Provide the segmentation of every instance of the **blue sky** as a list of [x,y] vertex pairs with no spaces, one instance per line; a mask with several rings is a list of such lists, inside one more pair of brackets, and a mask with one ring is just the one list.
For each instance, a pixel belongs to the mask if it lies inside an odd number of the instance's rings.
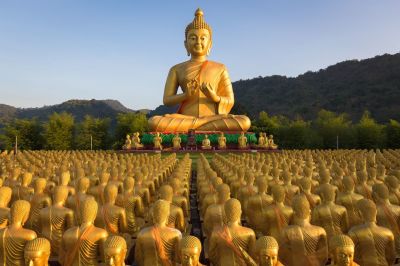
[[0,0],[0,102],[18,107],[38,107],[60,103],[69,99],[116,99],[131,109],[154,108],[162,103],[162,95],[166,76],[170,67],[188,59],[183,44],[185,26],[192,21],[195,9],[200,6],[213,30],[213,48],[209,59],[224,63],[228,68],[232,81],[260,76],[278,75],[295,76],[310,70],[315,71],[344,60],[367,58],[386,53],[396,53],[400,51],[400,0],[341,0],[329,1],[313,0],[247,1],[231,0],[227,1],[161,0],[157,1],[49,0],[22,1]]

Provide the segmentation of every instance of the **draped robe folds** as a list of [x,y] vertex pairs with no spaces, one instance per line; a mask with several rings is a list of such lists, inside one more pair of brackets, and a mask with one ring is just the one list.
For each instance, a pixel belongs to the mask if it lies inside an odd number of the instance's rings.
[[0,265],[5,266],[11,265],[18,266],[16,265],[24,266],[25,262],[23,254],[24,254],[24,248],[27,241],[28,240],[16,237],[11,235],[8,228],[5,228],[0,231],[1,251],[4,254],[0,258]]
[[[191,98],[187,99],[182,102],[178,111],[176,114],[168,114],[164,116],[155,116],[149,119],[149,124],[151,129],[158,132],[173,131],[187,132],[190,129],[209,131],[214,131],[218,130],[225,131],[247,131],[250,126],[250,120],[246,116],[238,115],[230,115],[229,113],[234,104],[234,97],[230,78],[225,66],[216,62],[206,61],[207,63],[199,75],[200,70],[204,62],[188,61],[172,67],[168,75],[166,89],[165,87],[164,97],[172,96],[177,94],[179,85],[184,93],[188,90],[188,84],[194,80],[197,82],[197,88],[195,93]],[[207,97],[199,88],[203,82],[210,84],[212,90],[221,98],[217,104]],[[172,86],[173,91],[167,86]]]

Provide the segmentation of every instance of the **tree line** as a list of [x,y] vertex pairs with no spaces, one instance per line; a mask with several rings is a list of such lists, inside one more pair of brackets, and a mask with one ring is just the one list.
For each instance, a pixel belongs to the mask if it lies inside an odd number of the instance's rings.
[[[281,149],[324,149],[347,148],[367,149],[390,148],[400,148],[400,123],[394,119],[385,124],[377,123],[367,110],[357,123],[353,123],[346,113],[339,114],[325,110],[321,110],[316,119],[311,121],[300,118],[290,119],[284,116],[271,116],[264,112],[260,112],[258,117],[252,121],[251,131],[255,133],[263,132],[274,135],[274,139]],[[46,122],[40,122],[37,118],[27,119],[15,119],[11,122],[5,123],[0,131],[0,149],[13,149],[15,144],[15,138],[18,137],[18,148],[29,150],[45,149],[50,150],[65,150],[78,149],[82,150],[97,149],[120,149],[124,143],[126,135],[135,132],[143,133],[148,131],[147,118],[144,113],[121,113],[117,115],[116,124],[112,124],[110,118],[95,118],[89,115],[85,116],[82,122],[76,122],[73,116],[66,112],[51,114]]]

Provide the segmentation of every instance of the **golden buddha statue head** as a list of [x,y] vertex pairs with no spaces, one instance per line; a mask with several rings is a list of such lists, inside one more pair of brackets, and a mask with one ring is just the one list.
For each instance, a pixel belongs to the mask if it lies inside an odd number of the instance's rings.
[[163,185],[159,190],[159,198],[166,201],[171,202],[172,202],[173,196],[173,188],[169,185]]
[[34,182],[34,189],[35,193],[39,193],[43,192],[46,187],[47,183],[47,180],[44,178],[37,178]]
[[120,236],[113,235],[108,237],[105,242],[104,247],[105,265],[110,266],[122,266],[126,264],[124,263],[127,251],[127,246],[126,242],[124,238]]
[[10,225],[15,224],[20,224],[23,226],[27,220],[29,216],[30,208],[31,207],[29,202],[24,200],[16,200],[12,205],[10,211]]
[[[188,55],[192,55],[199,56],[209,55],[211,49],[212,43],[212,32],[211,28],[205,21],[203,16],[203,12],[199,7],[195,13],[195,17],[191,23],[186,26],[185,33],[185,39],[184,44],[187,51]],[[197,42],[199,38],[200,42],[199,46]]]
[[110,173],[109,173],[105,171],[103,171],[100,176],[100,183],[102,184],[106,184],[108,182],[110,177]]
[[393,190],[394,190],[398,189],[399,185],[399,181],[395,176],[391,175],[385,178],[385,182],[387,185],[387,187]]
[[375,203],[371,200],[367,199],[363,198],[365,199],[362,199],[357,202],[357,206],[360,211],[364,221],[367,222],[371,222],[375,223],[376,221],[377,209]]
[[108,184],[104,189],[104,198],[106,203],[115,203],[115,201],[117,197],[118,193],[118,189],[116,185],[112,184]]
[[274,237],[270,236],[263,236],[258,239],[257,240],[255,244],[255,258],[258,266],[274,266],[278,265],[278,253],[279,247],[278,243]]
[[53,203],[59,203],[63,205],[64,205],[65,202],[68,196],[68,188],[64,186],[56,186],[53,191]]
[[22,186],[29,186],[32,180],[33,174],[30,172],[26,172],[23,174],[22,181]]
[[80,206],[80,215],[82,224],[91,224],[95,221],[98,209],[98,205],[96,201],[91,197],[89,197],[85,199]]
[[353,265],[354,253],[354,244],[352,240],[349,236],[342,234],[338,235],[336,235],[332,237],[329,241],[329,249],[331,260],[332,258],[333,265],[338,266],[351,266]]
[[221,184],[217,186],[216,191],[217,189],[217,194],[218,200],[220,203],[224,203],[226,201],[230,198],[230,189],[228,185],[226,184]]
[[311,188],[311,179],[307,177],[303,177],[300,181],[299,183],[300,185],[300,189],[303,191],[309,191]]
[[355,186],[355,184],[353,178],[349,176],[344,176],[342,182],[343,186],[345,191],[353,191]]
[[245,175],[247,185],[252,185],[254,183],[255,177],[253,172],[251,171],[247,171]]
[[230,198],[232,199],[227,200],[224,205],[225,214],[224,219],[225,217],[225,223],[230,224],[228,223],[236,222],[240,221],[240,217],[242,216],[242,206],[240,203],[240,201],[234,198]]
[[135,185],[135,181],[133,177],[126,177],[124,180],[124,189],[130,191],[128,190],[132,190],[133,189]]
[[372,187],[372,196],[375,202],[378,203],[383,202],[389,199],[389,191],[387,187],[384,183],[377,183],[379,184],[374,184]]
[[274,185],[271,190],[273,199],[276,203],[280,203],[284,202],[285,198],[285,190],[283,186],[278,185]]
[[179,248],[180,252],[179,254],[182,266],[198,266],[199,264],[199,260],[202,248],[201,242],[200,241],[197,237],[189,235],[187,235],[182,237],[179,244]]
[[68,186],[67,185],[69,184],[70,180],[70,172],[68,171],[63,171],[61,175],[60,182],[59,186],[60,185]]
[[258,178],[257,176],[256,182],[256,186],[257,184],[258,191],[260,194],[265,192],[266,190],[267,192],[268,184],[266,180],[266,177],[264,176],[259,176]]
[[323,202],[333,202],[335,199],[335,195],[336,195],[334,186],[333,186],[329,184],[324,184],[322,185],[321,186],[321,197]]
[[24,248],[24,251],[25,265],[34,266],[47,266],[48,264],[49,259],[51,251],[51,246],[49,241],[45,238],[36,238],[27,242]]
[[77,189],[79,192],[83,192],[84,193],[88,190],[90,186],[90,182],[89,178],[85,177],[82,177],[78,179],[77,185]]
[[294,197],[292,201],[292,206],[294,213],[295,216],[300,219],[304,220],[308,220],[310,216],[311,212],[310,205],[307,199],[304,195],[298,195]]
[[153,223],[157,225],[165,225],[168,219],[168,218],[170,211],[170,203],[164,200],[157,200],[154,204],[152,210],[153,214],[152,212]]
[[9,187],[0,187],[0,206],[3,207],[7,207],[11,199],[12,193],[12,189]]

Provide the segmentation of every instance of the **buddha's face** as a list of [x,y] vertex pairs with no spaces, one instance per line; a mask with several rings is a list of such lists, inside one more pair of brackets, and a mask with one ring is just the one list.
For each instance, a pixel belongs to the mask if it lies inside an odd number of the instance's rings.
[[353,262],[354,256],[354,247],[349,246],[345,246],[345,247],[337,247],[333,255],[335,265],[340,266],[351,266]]
[[30,266],[46,266],[48,265],[48,261],[50,254],[46,254],[45,252],[41,251],[25,251],[24,254],[25,261],[25,265]]
[[211,47],[212,41],[211,42],[211,37],[209,31],[206,29],[193,29],[188,31],[187,37],[185,41],[185,46],[188,52],[189,53],[193,56],[202,56],[207,55]]
[[184,266],[196,266],[199,264],[200,250],[200,249],[196,247],[194,248],[182,248],[181,251],[181,265]]
[[126,264],[124,264],[125,256],[127,251],[124,249],[119,248],[121,247],[118,247],[114,248],[105,248],[104,252],[105,258],[105,265],[110,266],[121,266]]
[[263,249],[258,252],[258,265],[263,266],[273,266],[277,265],[278,261],[278,249]]

